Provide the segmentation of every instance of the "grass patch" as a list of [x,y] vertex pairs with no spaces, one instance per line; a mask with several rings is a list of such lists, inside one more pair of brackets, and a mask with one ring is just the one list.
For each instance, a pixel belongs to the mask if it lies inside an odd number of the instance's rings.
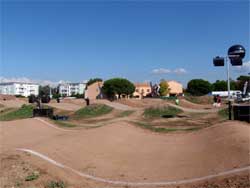
[[78,125],[74,123],[72,123],[68,121],[53,120],[53,124],[54,123],[59,126],[62,127],[68,128],[81,127],[86,129],[97,128],[103,126],[101,125],[94,125],[96,126],[86,125],[78,124]]
[[126,117],[132,114],[133,113],[135,112],[131,110],[127,110],[122,112],[117,116],[120,117]]
[[142,128],[150,130],[154,132],[165,133],[179,131],[193,131],[201,129],[201,127],[197,127],[183,128],[174,128],[173,126],[173,128],[155,127],[152,125],[148,123],[144,122],[131,122],[137,126],[142,127]]
[[58,121],[54,120],[53,122],[58,125],[62,127],[73,128],[73,127],[77,127],[77,125],[75,124],[70,123],[66,121],[64,121],[56,120]]
[[174,107],[168,106],[169,107],[155,108],[149,108],[144,111],[144,116],[147,118],[155,118],[165,116],[175,116],[180,113],[183,112],[183,111],[179,109]]
[[17,110],[16,108],[3,108],[5,109],[1,109],[0,112],[0,116],[2,116],[2,115],[12,111]]
[[79,111],[76,111],[73,117],[73,118],[77,119],[84,118],[88,118],[95,117],[110,113],[110,112],[114,109],[106,105],[102,104],[92,104],[94,105],[87,106],[83,108],[78,110]]
[[[218,115],[224,119],[228,119],[229,115],[228,108],[223,108],[225,109],[222,109],[218,111]],[[233,112],[232,115],[233,116]],[[233,117],[231,118],[233,119]]]
[[22,107],[14,111],[12,111],[5,113],[1,114],[0,119],[0,121],[9,121],[18,119],[22,119],[29,118],[33,116],[33,106],[31,105],[23,105]]
[[33,172],[32,174],[28,175],[25,179],[25,181],[31,181],[35,180],[39,178],[39,173],[37,172]]
[[66,188],[66,184],[62,181],[51,181],[47,183],[45,187],[46,188]]

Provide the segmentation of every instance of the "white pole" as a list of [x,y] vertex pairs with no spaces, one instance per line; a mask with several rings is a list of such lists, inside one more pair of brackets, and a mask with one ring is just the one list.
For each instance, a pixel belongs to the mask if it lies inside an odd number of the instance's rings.
[[230,69],[229,65],[230,61],[229,62],[228,57],[226,57],[227,69],[227,79],[228,93],[228,101],[229,101],[231,97],[230,96],[230,71],[229,67]]

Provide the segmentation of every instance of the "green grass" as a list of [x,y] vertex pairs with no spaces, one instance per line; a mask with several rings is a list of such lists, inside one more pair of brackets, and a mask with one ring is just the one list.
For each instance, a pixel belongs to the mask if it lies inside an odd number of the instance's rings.
[[142,127],[142,128],[150,130],[154,132],[165,133],[179,131],[193,131],[201,129],[201,127],[197,127],[183,128],[174,128],[173,126],[173,128],[155,127],[152,125],[148,123],[144,122],[131,122],[137,126]]
[[1,114],[0,119],[0,121],[9,121],[19,119],[23,119],[32,117],[33,113],[33,106],[31,105],[23,105],[22,107],[16,110],[4,113],[5,114]]
[[155,118],[165,116],[175,116],[180,113],[183,112],[183,111],[179,109],[174,107],[168,106],[169,107],[155,108],[149,108],[144,111],[144,116],[147,118]]
[[34,172],[32,173],[25,178],[25,181],[31,181],[35,180],[39,178],[39,173],[36,173]]
[[58,125],[62,127],[73,128],[73,127],[77,127],[77,125],[75,124],[70,123],[66,121],[54,120],[53,122]]
[[3,108],[5,109],[1,109],[0,112],[0,117],[4,114],[9,113],[9,112],[17,110],[16,108]]
[[77,127],[81,127],[87,129],[97,128],[103,126],[101,125],[94,125],[96,126],[86,125],[78,124],[78,125],[74,123],[72,123],[68,121],[66,121],[54,120],[53,122],[59,126],[61,127],[72,128]]
[[120,117],[126,117],[132,114],[133,113],[135,112],[131,110],[127,110],[122,112],[117,116]]
[[76,119],[87,118],[95,117],[103,115],[104,115],[109,113],[114,109],[106,105],[100,104],[92,104],[94,105],[87,106],[83,108],[78,110],[79,111],[76,111],[73,117],[74,118]]
[[45,187],[46,188],[66,188],[66,184],[62,181],[50,181],[50,183],[49,181]]
[[[228,110],[228,108],[225,108],[218,111],[219,116],[223,118],[224,119],[228,119],[229,115]],[[232,115],[233,117],[233,112]]]

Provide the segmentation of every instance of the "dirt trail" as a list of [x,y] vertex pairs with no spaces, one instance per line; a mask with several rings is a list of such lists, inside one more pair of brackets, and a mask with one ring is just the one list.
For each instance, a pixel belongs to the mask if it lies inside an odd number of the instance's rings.
[[71,111],[75,111],[79,110],[79,109],[84,107],[86,105],[82,104],[78,104],[70,103],[63,102],[59,103],[49,103],[46,105],[63,110]]
[[[26,119],[17,121],[5,122],[1,122],[0,136],[2,134],[3,146],[3,153],[16,148],[25,148],[33,150],[43,154],[65,165],[84,173],[89,174],[106,179],[111,179],[115,181],[147,182],[164,181],[173,181],[183,179],[188,179],[210,175],[236,168],[244,167],[249,165],[249,141],[250,127],[244,123],[234,121],[225,123],[195,132],[190,133],[166,134],[164,135],[152,133],[130,125],[124,122],[118,122],[102,127],[94,129],[69,132],[54,129],[43,123],[34,119]],[[35,163],[40,160],[37,157],[30,160]],[[46,168],[50,169],[51,164],[46,164]]]
[[104,104],[109,106],[115,109],[120,110],[135,110],[139,108],[132,107],[124,104],[122,104],[117,102],[113,102],[103,99],[101,100],[95,100],[94,103],[100,104]]

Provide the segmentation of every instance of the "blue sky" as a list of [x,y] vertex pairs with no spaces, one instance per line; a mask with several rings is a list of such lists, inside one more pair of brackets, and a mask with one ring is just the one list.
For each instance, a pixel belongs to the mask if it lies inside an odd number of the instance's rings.
[[125,77],[135,82],[150,81],[156,82],[162,78],[177,80],[185,84],[189,80],[195,78],[202,78],[211,81],[218,79],[226,79],[225,67],[213,67],[212,58],[217,55],[226,55],[228,48],[234,44],[242,44],[247,50],[244,68],[233,68],[232,73],[233,78],[250,71],[249,52],[250,37],[249,28],[249,1],[153,1],[92,1],[47,0],[37,1],[7,0],[1,2],[1,70],[1,77],[7,79],[24,77],[35,80],[47,80],[56,81],[60,80],[79,81],[88,79],[92,77],[100,77],[106,79],[113,77]]

